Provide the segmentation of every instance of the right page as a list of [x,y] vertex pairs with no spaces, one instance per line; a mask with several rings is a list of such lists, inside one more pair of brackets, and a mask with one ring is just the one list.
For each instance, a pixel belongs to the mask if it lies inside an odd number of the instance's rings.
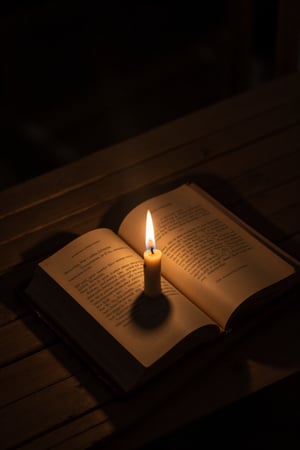
[[249,232],[222,207],[207,195],[193,186],[185,184],[173,190],[145,201],[130,212],[120,225],[119,235],[142,256],[145,249],[145,221],[148,208],[153,218],[157,248],[162,251],[162,273],[166,278],[219,324],[224,329],[232,313],[250,296],[287,277],[295,272],[295,267]]

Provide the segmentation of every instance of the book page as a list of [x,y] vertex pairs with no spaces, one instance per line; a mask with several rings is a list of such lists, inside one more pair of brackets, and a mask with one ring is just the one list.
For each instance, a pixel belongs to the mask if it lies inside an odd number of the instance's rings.
[[222,208],[218,208],[217,203],[210,201],[209,196],[201,195],[188,185],[184,185],[169,192],[150,199],[133,209],[122,222],[118,234],[142,255],[144,250],[145,234],[145,220],[147,209],[151,212],[154,224],[157,248],[162,251],[162,272],[168,280],[172,283],[185,295],[224,328],[231,315],[242,302],[253,294],[274,283],[294,273],[294,268],[264,245],[231,218],[222,212]]
[[118,237],[110,229],[99,229],[87,233],[72,242],[39,264],[45,272],[49,275],[142,364],[147,367],[157,360],[186,336],[201,327],[208,328],[206,338],[219,332],[217,326],[208,316],[204,314],[166,281],[162,280],[163,296],[153,299],[147,299],[143,294],[143,260]]

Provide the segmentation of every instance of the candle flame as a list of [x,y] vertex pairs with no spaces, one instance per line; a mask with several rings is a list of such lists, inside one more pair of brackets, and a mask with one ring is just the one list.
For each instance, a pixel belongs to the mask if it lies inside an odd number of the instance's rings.
[[150,211],[148,209],[146,219],[146,249],[151,249],[152,251],[155,247],[155,243],[154,230],[152,218]]

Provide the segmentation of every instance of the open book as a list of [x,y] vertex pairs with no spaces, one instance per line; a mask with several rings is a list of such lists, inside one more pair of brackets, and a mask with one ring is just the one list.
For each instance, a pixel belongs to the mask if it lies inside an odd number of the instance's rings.
[[[195,346],[204,346],[231,331],[257,315],[263,308],[296,282],[299,278],[299,263],[245,224],[195,184],[184,184],[176,188],[142,202],[131,210],[123,219],[117,233],[107,228],[100,228],[90,231],[75,239],[51,256],[40,262],[26,291],[33,305],[97,367],[101,369],[125,391],[129,391]],[[156,298],[147,298],[144,294],[143,254],[145,249],[145,221],[148,208],[152,213],[157,247],[162,253],[162,294]]]

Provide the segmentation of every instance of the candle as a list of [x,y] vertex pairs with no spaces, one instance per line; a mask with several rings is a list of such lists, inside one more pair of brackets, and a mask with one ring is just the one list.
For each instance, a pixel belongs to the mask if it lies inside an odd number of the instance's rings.
[[144,253],[144,292],[146,296],[151,297],[158,297],[161,293],[161,259],[162,255],[161,251],[155,248],[155,244],[154,229],[151,214],[148,209],[146,220],[146,250]]

